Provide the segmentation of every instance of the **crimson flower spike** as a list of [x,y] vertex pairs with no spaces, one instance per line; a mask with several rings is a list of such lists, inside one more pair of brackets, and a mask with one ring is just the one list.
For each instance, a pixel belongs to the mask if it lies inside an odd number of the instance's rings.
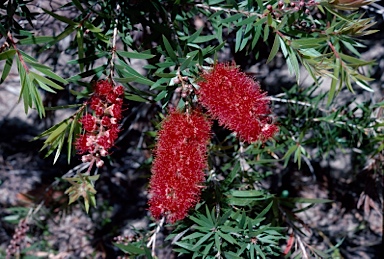
[[84,133],[78,136],[75,145],[78,153],[83,154],[82,159],[83,162],[95,162],[97,167],[101,167],[104,163],[101,158],[106,156],[109,154],[109,150],[114,144],[118,136],[120,130],[118,122],[119,122],[121,118],[124,90],[123,86],[114,86],[109,80],[101,80],[96,83],[94,92],[88,103],[93,112],[92,114],[88,113],[83,116],[79,121],[82,125]]
[[207,145],[211,135],[210,131],[211,123],[206,117],[199,112],[194,111],[190,115],[174,109],[163,121],[158,136],[158,140],[154,151],[155,157],[152,167],[152,175],[150,180],[149,201],[149,209],[153,217],[160,219],[163,215],[169,223],[173,223],[186,217],[189,209],[195,206],[199,199],[204,179],[204,171],[207,167]]
[[206,108],[212,117],[218,120],[220,124],[237,133],[241,140],[250,143],[257,141],[264,142],[275,135],[278,131],[278,127],[272,123],[271,111],[269,105],[270,102],[265,93],[260,88],[259,83],[255,81],[242,72],[234,65],[218,63],[209,71],[204,72],[200,75],[202,80],[198,82],[199,88],[197,92],[199,102]]

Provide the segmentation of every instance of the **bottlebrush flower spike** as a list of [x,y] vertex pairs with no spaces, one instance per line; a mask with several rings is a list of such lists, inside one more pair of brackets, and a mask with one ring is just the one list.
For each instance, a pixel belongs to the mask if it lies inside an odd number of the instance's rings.
[[82,156],[82,162],[95,162],[97,167],[101,167],[104,163],[101,157],[104,157],[109,154],[109,150],[114,144],[118,136],[119,130],[118,122],[121,118],[122,106],[123,101],[122,97],[124,93],[124,88],[121,86],[114,87],[112,83],[106,80],[101,80],[96,83],[94,93],[88,102],[88,103],[95,114],[85,114],[79,121],[82,125],[84,130],[84,134],[79,135],[75,143],[76,148],[80,154],[86,154]]
[[150,197],[149,204],[149,209],[152,215],[158,219],[162,216],[165,216],[168,222],[172,223],[176,221],[181,220],[187,215],[189,209],[198,202],[202,186],[201,184],[204,180],[204,174],[203,170],[207,167],[207,145],[210,138],[210,134],[211,122],[199,112],[195,112],[188,114],[175,110],[168,115],[162,123],[162,127],[158,134],[158,142],[155,151],[155,157],[152,167],[152,174],[149,193]]
[[278,131],[278,127],[272,123],[270,115],[269,101],[265,92],[262,92],[258,83],[239,70],[235,65],[230,65],[221,63],[215,65],[211,71],[206,72],[201,75],[202,79],[198,84],[200,87],[197,92],[199,101],[209,112],[213,118],[218,119],[220,124],[237,133],[242,140],[250,143],[258,140],[263,142],[272,137]]

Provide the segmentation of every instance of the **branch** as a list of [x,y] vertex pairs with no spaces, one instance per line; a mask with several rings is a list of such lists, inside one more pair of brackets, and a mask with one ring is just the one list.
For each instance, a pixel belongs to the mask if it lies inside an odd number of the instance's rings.
[[[117,27],[118,23],[118,19],[116,15],[114,29],[113,33],[112,44],[112,52],[110,64],[110,76],[111,80],[112,80],[114,72],[114,62],[116,54],[116,41],[118,29]],[[116,9],[116,13],[118,13],[120,9],[120,5],[118,4],[117,3]]]
[[203,4],[195,4],[196,7],[199,7],[207,10],[218,11],[222,11],[226,12],[230,14],[231,13],[240,13],[246,15],[247,17],[254,16],[263,17],[263,15],[258,13],[245,11],[241,10],[230,9],[219,7],[214,7]]
[[162,217],[154,232],[149,241],[147,244],[148,249],[151,245],[152,247],[152,255],[153,257],[157,256],[155,254],[155,250],[156,244],[155,246],[156,241],[156,237],[157,233],[161,232],[160,231],[162,226],[163,226],[165,219],[165,217]]

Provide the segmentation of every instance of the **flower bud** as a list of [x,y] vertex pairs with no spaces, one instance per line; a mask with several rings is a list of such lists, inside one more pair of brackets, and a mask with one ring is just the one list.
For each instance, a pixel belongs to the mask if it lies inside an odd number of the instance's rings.
[[79,135],[75,143],[76,148],[80,154],[89,153],[82,156],[82,162],[91,162],[96,160],[96,166],[100,168],[103,164],[103,161],[99,158],[108,155],[108,150],[112,147],[118,136],[119,128],[117,124],[122,116],[122,108],[124,89],[122,86],[114,86],[110,81],[104,80],[96,82],[95,91],[88,103],[91,109],[95,111],[93,116],[89,113],[84,115],[79,121],[81,123],[84,130],[84,134]]

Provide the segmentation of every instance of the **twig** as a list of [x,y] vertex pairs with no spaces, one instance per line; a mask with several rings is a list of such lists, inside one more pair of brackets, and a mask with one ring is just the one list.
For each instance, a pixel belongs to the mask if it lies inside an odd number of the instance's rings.
[[299,246],[302,251],[302,258],[307,259],[308,259],[308,256],[305,248],[302,241],[301,240],[300,236],[298,235],[297,234],[296,238],[298,242]]
[[275,101],[285,103],[290,103],[297,104],[303,106],[309,107],[311,108],[320,110],[326,112],[330,112],[326,110],[315,106],[311,104],[306,102],[293,100],[280,98],[270,96],[266,99],[272,100],[270,101]]
[[159,233],[164,223],[165,219],[165,217],[162,217],[154,232],[149,241],[147,244],[147,246],[148,248],[152,246],[152,256],[155,257],[156,240],[156,236],[158,232]]
[[203,4],[195,4],[196,7],[199,7],[207,10],[218,11],[223,11],[229,13],[240,13],[245,15],[249,17],[252,16],[264,17],[262,16],[264,15],[253,12],[244,11],[240,10],[230,9],[219,7],[214,7]]
[[244,142],[240,141],[239,146],[240,146],[239,151],[239,159],[240,167],[242,172],[248,172],[250,170],[250,166],[246,161],[244,157],[244,153],[245,151],[244,146]]
[[[117,27],[118,23],[118,19],[116,15],[114,29],[113,33],[112,44],[112,52],[110,64],[110,76],[111,80],[112,80],[114,72],[114,62],[116,54],[116,41],[118,29]],[[116,6],[116,13],[118,13],[120,9],[120,5],[118,3]]]

